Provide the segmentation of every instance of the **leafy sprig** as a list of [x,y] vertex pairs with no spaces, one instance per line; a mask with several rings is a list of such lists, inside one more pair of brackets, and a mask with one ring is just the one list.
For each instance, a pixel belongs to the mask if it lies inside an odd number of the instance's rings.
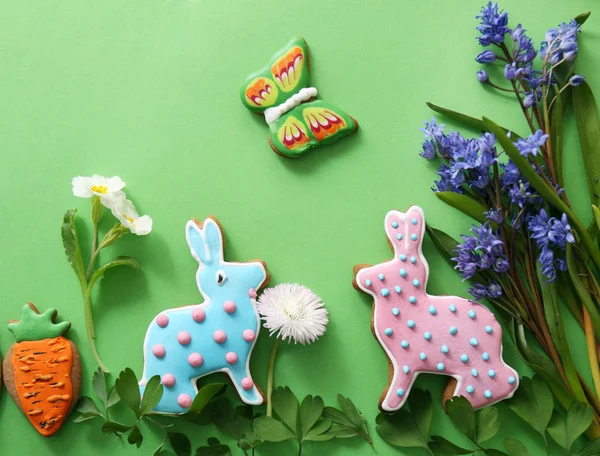
[[[407,400],[408,406],[393,414],[380,413],[377,418],[377,431],[381,438],[390,445],[403,448],[414,447],[421,448],[433,455],[458,455],[529,456],[529,450],[518,440],[505,438],[503,444],[506,452],[493,448],[489,448],[482,446],[497,435],[500,428],[499,412],[495,406],[489,406],[475,412],[466,397],[456,397],[446,402],[446,413],[459,431],[470,441],[468,448],[439,435],[430,435],[433,406],[430,392],[417,389],[413,389]],[[575,456],[585,456],[599,453],[600,438],[589,442],[578,450],[573,451],[573,445],[589,426],[593,418],[592,409],[585,404],[574,402],[565,417],[554,409],[553,397],[547,385],[538,375],[533,378],[521,378],[520,387],[513,398],[504,402],[512,411],[543,437],[548,455],[551,455],[548,435],[563,449],[561,454]]]
[[[73,420],[78,423],[87,421],[96,418],[101,418],[103,422],[101,429],[106,434],[127,435],[128,444],[141,448],[144,438],[139,425],[144,421],[161,429],[164,435],[161,445],[154,451],[154,455],[160,455],[168,441],[172,443],[169,428],[173,427],[173,423],[164,424],[157,420],[158,416],[174,418],[178,415],[159,414],[153,411],[160,401],[163,394],[163,386],[158,375],[153,377],[148,381],[141,397],[137,378],[133,370],[126,368],[120,374],[111,387],[107,388],[107,379],[102,369],[98,369],[94,374],[92,383],[94,392],[101,405],[86,395],[81,398],[76,411],[80,414]],[[196,421],[213,398],[223,393],[226,387],[224,384],[208,384],[199,390],[190,409],[181,416],[185,420]],[[135,414],[135,421],[127,424],[114,421],[109,417],[109,410],[118,404],[123,404]]]

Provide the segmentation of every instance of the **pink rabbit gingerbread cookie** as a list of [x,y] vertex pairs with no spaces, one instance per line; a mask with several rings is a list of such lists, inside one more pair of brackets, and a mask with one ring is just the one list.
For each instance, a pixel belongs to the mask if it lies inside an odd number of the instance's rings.
[[520,383],[517,372],[505,363],[502,357],[502,329],[492,313],[482,305],[463,298],[451,296],[431,296],[426,291],[429,269],[421,249],[425,226],[424,214],[420,207],[413,206],[404,213],[394,210],[388,212],[385,218],[385,231],[394,253],[393,259],[373,266],[359,265],[355,267],[354,287],[374,297],[372,328],[373,333],[386,352],[390,365],[390,381],[380,400],[380,409],[389,413],[402,407],[418,374],[429,373],[448,375],[456,380],[449,383],[445,397],[456,396],[465,396],[476,410],[512,396]]

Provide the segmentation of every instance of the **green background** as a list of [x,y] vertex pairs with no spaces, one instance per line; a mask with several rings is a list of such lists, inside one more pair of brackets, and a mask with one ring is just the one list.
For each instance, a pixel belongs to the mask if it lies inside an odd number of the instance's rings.
[[[73,197],[70,182],[75,175],[120,175],[127,184],[126,190],[140,211],[154,218],[154,231],[146,238],[128,237],[101,254],[102,262],[122,253],[140,258],[142,270],[109,272],[94,295],[98,350],[114,373],[127,366],[142,374],[142,341],[148,323],[160,310],[200,301],[194,278],[196,265],[184,240],[184,225],[192,217],[218,216],[228,235],[226,257],[232,260],[265,259],[275,283],[298,282],[312,288],[325,302],[332,318],[324,337],[312,346],[282,346],[275,383],[290,386],[298,396],[318,393],[331,405],[339,392],[352,398],[369,419],[377,453],[359,439],[305,445],[305,455],[422,454],[397,450],[379,439],[375,431],[376,406],[387,379],[387,360],[370,332],[371,299],[351,287],[353,264],[381,262],[390,256],[382,226],[385,212],[415,204],[424,208],[428,223],[458,237],[472,222],[437,200],[430,188],[436,169],[419,157],[421,121],[433,117],[424,103],[428,100],[478,116],[485,114],[503,125],[526,132],[514,100],[479,86],[474,76],[479,66],[473,59],[478,52],[474,18],[484,0],[454,1],[288,1],[90,1],[5,2],[0,17],[0,119],[2,244],[0,322],[19,317],[21,305],[30,300],[43,309],[53,306],[74,324],[69,336],[77,343],[83,355],[83,394],[89,394],[94,363],[86,343],[82,299],[75,275],[65,259],[59,231],[65,209],[79,208],[80,229],[89,232],[89,201]],[[245,110],[239,99],[239,87],[249,73],[264,65],[272,53],[296,35],[304,35],[311,49],[311,78],[324,99],[345,109],[361,123],[359,133],[334,145],[317,149],[297,161],[284,160],[269,149],[265,121]],[[0,453],[4,456],[38,454],[151,454],[159,436],[156,429],[143,428],[146,440],[141,450],[129,447],[124,440],[100,432],[100,422],[68,423],[51,440],[38,436],[4,390],[0,399]],[[501,5],[510,12],[511,26],[522,21],[538,46],[547,29],[597,5],[592,1],[504,0]],[[600,95],[600,14],[597,10],[583,28],[578,69]],[[426,240],[424,250],[431,268],[430,293],[466,295],[467,286]],[[569,197],[580,212],[588,205],[573,122],[569,121],[565,151],[567,184],[578,187]],[[534,453],[542,451],[541,438],[533,434],[501,404],[502,436],[521,438]],[[271,339],[262,331],[251,365],[257,382],[264,385]],[[465,442],[437,406],[433,432]],[[438,405],[445,380],[436,376],[421,376],[416,385],[430,389]],[[212,427],[181,426],[197,446],[218,431]],[[292,443],[259,447],[260,455],[296,454]],[[0,331],[0,351],[5,354],[14,339],[7,329]],[[523,367],[509,342],[504,356],[511,365]],[[491,445],[501,448],[502,438],[495,438]],[[103,229],[113,224],[107,212]],[[82,236],[87,254],[90,236]],[[582,340],[573,327],[574,343]]]

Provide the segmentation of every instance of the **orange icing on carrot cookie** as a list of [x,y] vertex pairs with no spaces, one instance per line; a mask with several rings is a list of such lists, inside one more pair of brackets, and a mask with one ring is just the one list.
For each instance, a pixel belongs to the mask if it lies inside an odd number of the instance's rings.
[[57,431],[67,415],[71,404],[72,396],[72,385],[70,375],[73,359],[71,347],[69,341],[62,336],[56,338],[33,341],[25,341],[15,344],[12,362],[15,380],[15,384],[22,407],[27,417],[34,427],[44,436],[50,436]]

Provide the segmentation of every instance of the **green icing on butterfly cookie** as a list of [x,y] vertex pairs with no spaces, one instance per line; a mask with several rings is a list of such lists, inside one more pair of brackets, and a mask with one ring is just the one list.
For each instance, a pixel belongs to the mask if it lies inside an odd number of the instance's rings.
[[51,308],[41,314],[33,304],[29,303],[22,308],[21,320],[17,321],[12,321],[8,323],[8,328],[14,335],[17,342],[28,341],[32,341],[60,337],[69,330],[71,323],[67,321],[63,321],[59,323],[54,323],[58,313],[56,309]]

